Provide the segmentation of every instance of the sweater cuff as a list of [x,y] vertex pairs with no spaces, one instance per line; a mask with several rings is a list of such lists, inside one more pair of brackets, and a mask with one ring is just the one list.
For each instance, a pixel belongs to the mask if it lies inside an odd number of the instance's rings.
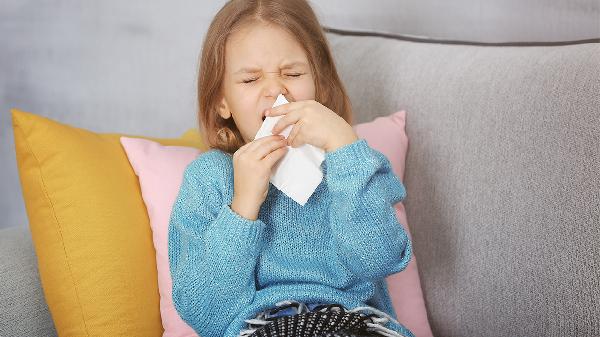
[[358,140],[340,147],[333,151],[325,153],[325,164],[327,173],[326,178],[333,181],[350,176],[354,176],[358,173],[359,175],[370,174],[374,173],[381,164],[378,157],[373,152],[374,150],[369,146],[365,139],[359,138]]
[[[240,215],[231,209],[229,205],[224,204],[221,210],[217,216],[218,220],[212,222],[212,225],[219,227],[217,228],[210,228],[211,231],[217,230],[222,238],[227,242],[235,242],[239,248],[247,247],[251,255],[259,251],[263,241],[263,233],[266,226],[262,220],[258,219],[253,221],[246,218]],[[257,248],[255,250],[251,248]]]

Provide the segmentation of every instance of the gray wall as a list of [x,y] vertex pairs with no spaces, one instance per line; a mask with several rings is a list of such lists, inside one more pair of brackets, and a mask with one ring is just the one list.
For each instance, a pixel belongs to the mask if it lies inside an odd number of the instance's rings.
[[198,56],[203,36],[213,15],[222,5],[224,1],[89,1],[19,1],[4,1],[0,9],[0,158],[0,210],[2,217],[0,228],[28,224],[19,181],[15,157],[12,127],[9,109],[14,107],[48,117],[62,122],[100,132],[118,132],[166,137],[176,136],[186,129],[195,125],[195,80]]
[[[225,1],[85,1],[48,1],[0,0],[0,173],[0,227],[25,226],[27,221],[17,170],[9,109],[14,107],[76,126],[99,132],[118,132],[166,137],[174,137],[195,124],[195,80],[198,56],[203,36],[213,15]],[[319,0],[312,2],[324,26],[354,30],[387,32],[439,39],[479,41],[487,42],[576,40],[600,37],[600,0],[566,0],[550,2],[538,0],[452,1],[430,0],[416,2],[410,1]]]

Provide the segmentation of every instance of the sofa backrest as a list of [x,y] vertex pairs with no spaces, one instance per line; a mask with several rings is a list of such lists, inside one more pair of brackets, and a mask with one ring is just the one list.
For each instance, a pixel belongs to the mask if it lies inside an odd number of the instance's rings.
[[407,188],[406,210],[433,332],[438,336],[499,336],[598,335],[600,313],[600,173],[600,43],[554,46],[488,46],[424,43],[370,36],[352,36],[328,33],[340,76],[352,100],[356,122],[362,122],[403,109],[407,111],[408,154],[404,182]]

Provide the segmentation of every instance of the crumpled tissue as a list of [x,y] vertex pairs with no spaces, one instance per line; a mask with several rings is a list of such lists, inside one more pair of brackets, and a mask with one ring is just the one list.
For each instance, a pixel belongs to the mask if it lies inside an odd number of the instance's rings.
[[[281,191],[298,203],[303,207],[323,179],[323,173],[320,166],[325,157],[324,150],[309,144],[305,144],[295,148],[288,145],[288,151],[273,167],[270,178],[270,182]],[[263,122],[254,139],[260,138],[273,135],[271,131],[279,119],[285,115],[271,117],[267,116]],[[273,106],[274,107],[288,103],[283,94],[279,94]],[[294,125],[292,124],[279,133],[287,138]]]

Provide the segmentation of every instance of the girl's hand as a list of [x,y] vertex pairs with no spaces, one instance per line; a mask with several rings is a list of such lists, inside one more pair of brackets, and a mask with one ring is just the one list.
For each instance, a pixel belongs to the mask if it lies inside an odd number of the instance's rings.
[[287,151],[287,144],[285,138],[280,135],[274,135],[259,138],[247,143],[238,149],[233,155],[234,183],[234,188],[233,199],[231,205],[231,209],[247,219],[253,220],[257,219],[259,210],[267,195],[272,167],[282,158]]
[[330,152],[340,147],[358,140],[358,137],[351,126],[341,117],[331,110],[318,102],[313,100],[305,100],[284,104],[267,110],[266,116],[272,117],[282,115],[284,116],[274,125],[271,133],[278,134],[285,130],[289,125],[293,125],[287,140],[289,146],[297,147],[308,144],[321,148],[326,152]]

